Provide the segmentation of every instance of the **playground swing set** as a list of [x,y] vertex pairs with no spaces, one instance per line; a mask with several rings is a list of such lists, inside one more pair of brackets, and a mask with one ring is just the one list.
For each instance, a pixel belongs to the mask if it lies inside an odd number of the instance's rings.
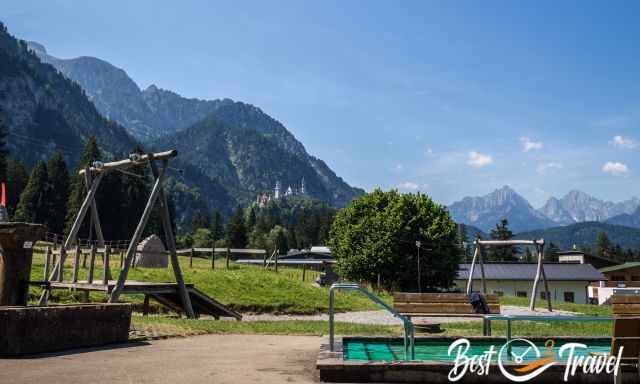
[[[52,289],[72,289],[87,292],[91,291],[106,292],[109,304],[117,302],[122,294],[145,294],[145,306],[151,298],[179,313],[183,313],[189,318],[194,318],[202,314],[208,314],[215,318],[224,317],[232,317],[240,320],[242,316],[198,290],[191,284],[186,284],[183,277],[176,250],[175,239],[171,224],[166,192],[163,187],[163,181],[170,160],[178,155],[176,149],[164,152],[143,154],[131,154],[128,159],[105,163],[95,162],[78,172],[84,179],[87,192],[69,233],[60,250],[60,257],[54,264],[52,272],[48,273],[49,256],[45,261],[45,280],[39,305],[46,305]],[[117,281],[110,280],[109,257],[109,247],[105,245],[95,197],[96,192],[104,175],[115,170],[121,171],[136,166],[144,166],[148,164],[151,168],[154,184],[144,210],[126,250]],[[160,214],[168,253],[175,278],[175,283],[144,282],[127,280],[129,271],[135,261],[136,249],[156,202],[160,207]],[[79,230],[88,212],[90,212],[90,224],[95,232],[98,249],[92,248],[89,270],[89,277],[87,281],[78,281],[79,249],[76,245],[74,267],[71,281],[65,281],[63,269],[68,250],[77,243]],[[101,281],[93,281],[95,253],[102,253],[104,262],[104,275]],[[157,162],[162,163],[159,168]]]

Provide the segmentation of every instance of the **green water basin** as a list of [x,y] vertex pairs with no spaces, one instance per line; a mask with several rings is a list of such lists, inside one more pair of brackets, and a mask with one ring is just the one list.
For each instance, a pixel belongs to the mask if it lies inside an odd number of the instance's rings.
[[[391,361],[404,360],[404,347],[401,340],[393,341],[350,338],[344,340],[343,349],[344,360],[365,361]],[[415,346],[415,361],[453,362],[457,356],[455,350],[450,356],[447,352],[453,340],[417,340]],[[504,345],[504,340],[471,340],[467,355],[482,355],[493,347],[496,353],[492,358],[497,360],[497,354]],[[576,356],[587,355],[591,353],[609,353],[611,349],[611,341],[603,340],[581,340],[580,342],[588,346],[584,349],[576,349]],[[511,359],[522,355],[524,363],[539,358],[529,349],[530,345],[523,342],[514,341],[511,345],[511,350],[507,357]],[[567,342],[554,340],[553,347],[545,340],[536,340],[534,343],[543,356],[550,356],[557,357],[559,349]],[[506,348],[503,353],[507,353]]]

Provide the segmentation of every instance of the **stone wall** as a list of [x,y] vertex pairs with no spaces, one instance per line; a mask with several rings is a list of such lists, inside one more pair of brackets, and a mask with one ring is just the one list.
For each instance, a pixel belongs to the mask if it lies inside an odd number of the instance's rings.
[[131,318],[131,304],[117,304],[94,304],[64,305],[41,307],[0,307],[0,355],[10,355],[29,354],[70,349],[74,348],[98,346],[113,343],[127,342]]

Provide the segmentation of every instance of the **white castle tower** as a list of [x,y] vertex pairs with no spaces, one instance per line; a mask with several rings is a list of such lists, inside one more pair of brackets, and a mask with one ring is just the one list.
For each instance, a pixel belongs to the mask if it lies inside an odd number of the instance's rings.
[[277,181],[276,182],[274,190],[274,199],[276,199],[276,200],[280,198],[280,183],[281,182]]
[[304,176],[301,181],[300,193],[301,195],[305,195],[306,191],[305,189],[305,185]]

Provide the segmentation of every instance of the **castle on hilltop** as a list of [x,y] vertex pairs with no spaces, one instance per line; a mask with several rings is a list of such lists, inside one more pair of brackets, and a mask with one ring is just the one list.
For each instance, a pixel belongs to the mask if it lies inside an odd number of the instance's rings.
[[306,196],[305,182],[303,177],[299,184],[289,185],[286,190],[283,190],[279,181],[276,182],[272,193],[265,192],[257,195],[255,203],[259,206],[263,207],[270,202],[278,200],[285,198],[296,196]]

